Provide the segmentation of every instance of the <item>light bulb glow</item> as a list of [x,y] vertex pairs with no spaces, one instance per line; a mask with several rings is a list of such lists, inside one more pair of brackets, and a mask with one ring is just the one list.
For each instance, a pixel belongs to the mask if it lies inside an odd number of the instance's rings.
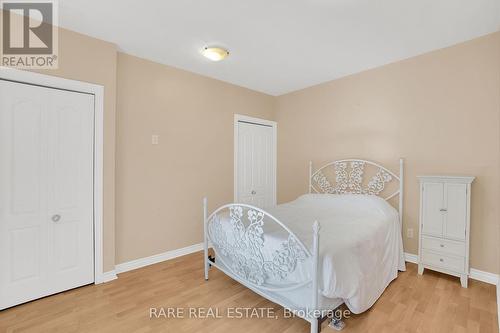
[[202,51],[203,56],[204,56],[212,61],[220,61],[227,57],[230,53],[228,51],[222,48],[218,47],[205,47]]

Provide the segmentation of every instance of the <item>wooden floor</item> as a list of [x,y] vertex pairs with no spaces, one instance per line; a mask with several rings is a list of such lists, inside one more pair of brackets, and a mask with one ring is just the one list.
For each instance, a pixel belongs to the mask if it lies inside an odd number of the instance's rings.
[[[90,285],[5,310],[0,312],[0,332],[185,332],[309,332],[309,323],[297,318],[283,318],[283,309],[269,302],[230,279],[214,268],[210,271],[210,280],[206,283],[203,278],[201,252],[122,274],[117,280],[101,285]],[[343,332],[490,332],[498,332],[497,319],[496,290],[494,286],[471,280],[468,289],[461,288],[458,279],[437,273],[426,271],[423,276],[416,275],[416,265],[408,264],[408,271],[401,274],[387,289],[382,296],[370,310],[360,315],[355,315],[345,321],[347,325]],[[179,307],[185,309],[192,307],[217,307],[222,315],[226,309],[237,307],[273,308],[279,319],[167,319],[163,318],[149,319],[150,307]],[[324,323],[322,332],[335,332]]]

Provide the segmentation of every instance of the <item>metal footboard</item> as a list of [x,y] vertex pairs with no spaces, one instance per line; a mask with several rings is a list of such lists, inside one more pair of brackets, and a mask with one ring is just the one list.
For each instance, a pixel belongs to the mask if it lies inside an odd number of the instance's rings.
[[[305,316],[298,315],[311,322],[311,332],[317,332],[321,312],[318,308],[318,270],[319,248],[319,224],[316,220],[312,227],[312,249],[307,248],[303,243],[286,225],[264,210],[247,204],[232,203],[220,207],[208,216],[207,199],[203,199],[204,231],[204,261],[205,279],[208,280],[209,267],[214,266],[242,284],[264,297],[293,311],[297,309],[296,304],[292,304],[285,296],[287,292],[301,290],[310,294],[310,300]],[[279,244],[268,242],[270,237],[279,233],[281,237]],[[209,258],[208,253],[209,241],[215,253],[215,259]],[[304,276],[296,273],[297,271],[309,273]]]

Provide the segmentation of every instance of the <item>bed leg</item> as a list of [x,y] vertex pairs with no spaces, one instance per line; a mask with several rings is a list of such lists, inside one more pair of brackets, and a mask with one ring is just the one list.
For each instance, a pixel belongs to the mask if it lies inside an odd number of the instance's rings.
[[[320,225],[318,221],[314,221],[313,226],[313,247],[312,256],[313,260],[312,281],[312,304],[314,311],[318,310],[318,296],[319,292],[318,287],[318,273],[319,251],[319,235]],[[320,314],[318,317],[313,316],[311,323],[311,333],[319,333],[321,329],[322,317]]]
[[317,320],[316,318],[312,320],[311,325],[311,333],[320,333],[321,329],[320,321],[319,317]]
[[328,326],[338,331],[343,330],[341,329],[345,328],[345,322],[339,318],[335,318],[334,316]]
[[207,223],[208,208],[207,205],[207,197],[203,198],[203,213],[204,233],[204,277],[207,282],[208,278],[209,264],[208,251],[208,237],[207,232],[208,234]]
[[212,263],[215,263],[215,257],[211,255],[208,255],[208,264],[210,268],[212,265]]
[[209,265],[207,261],[209,260],[205,259],[204,270],[204,275],[205,281],[208,281],[208,277]]

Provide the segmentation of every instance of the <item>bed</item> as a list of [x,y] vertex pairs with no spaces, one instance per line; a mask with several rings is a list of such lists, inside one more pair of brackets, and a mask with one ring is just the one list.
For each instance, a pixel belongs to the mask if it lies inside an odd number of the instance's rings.
[[[309,192],[293,201],[264,210],[247,204],[233,203],[220,207],[208,216],[206,197],[204,201],[204,268],[207,281],[210,265],[215,267],[260,295],[278,304],[311,323],[311,333],[319,332],[322,323],[332,311],[344,303],[353,313],[360,313],[370,308],[397,274],[405,269],[401,232],[402,228],[403,160],[399,160],[399,175],[374,162],[358,159],[332,161],[313,171],[312,162],[309,168]],[[216,256],[208,256],[209,242]],[[389,202],[393,203],[398,209],[394,208]]]

